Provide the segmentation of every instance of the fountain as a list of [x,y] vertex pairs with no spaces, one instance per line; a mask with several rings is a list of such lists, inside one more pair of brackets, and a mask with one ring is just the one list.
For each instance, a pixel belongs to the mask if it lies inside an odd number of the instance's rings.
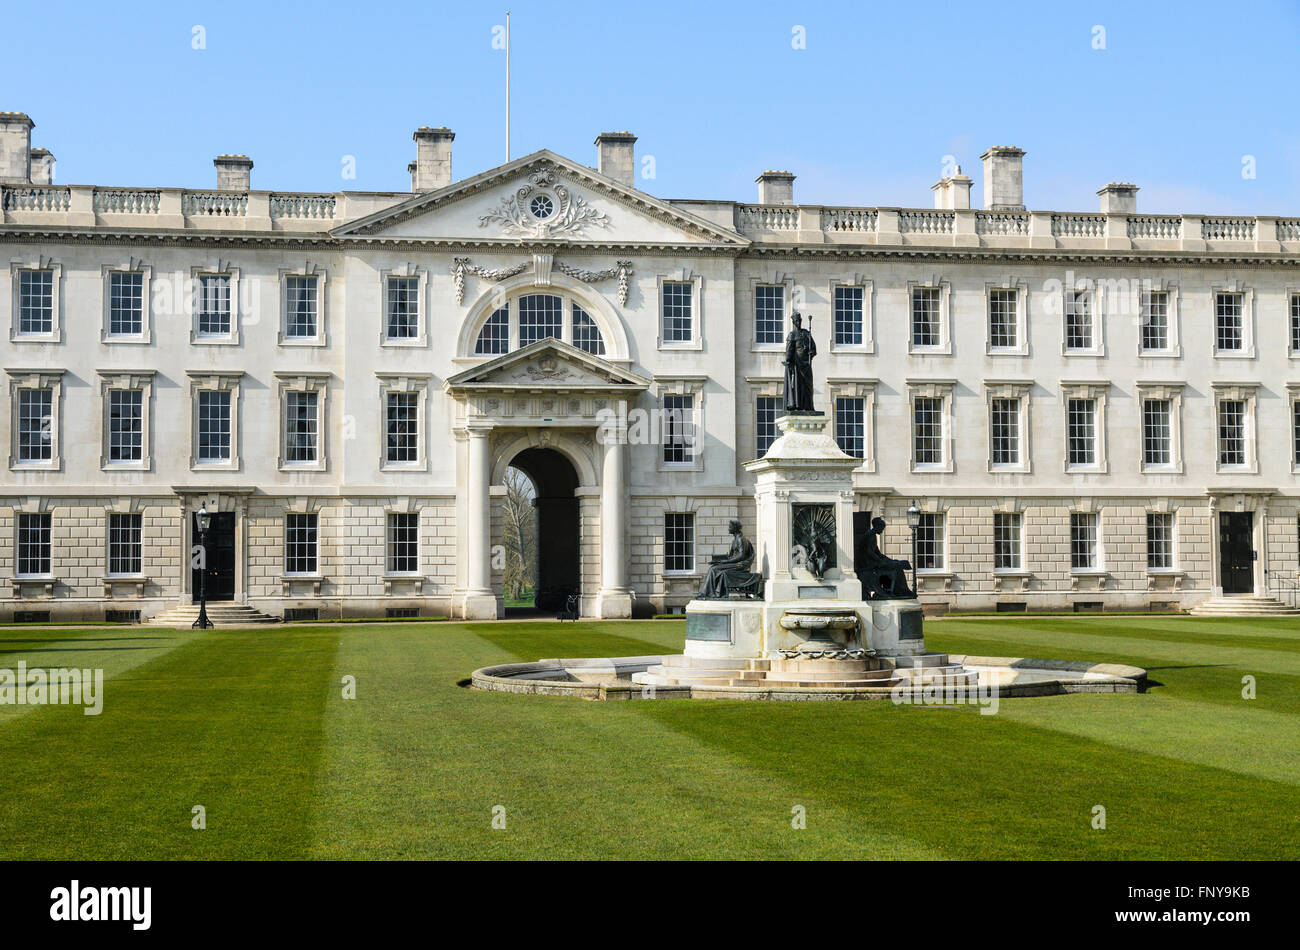
[[780,434],[762,458],[745,464],[755,476],[756,545],[745,538],[737,521],[731,522],[731,550],[713,558],[698,595],[687,606],[684,652],[675,655],[608,659],[547,660],[482,669],[473,673],[472,684],[482,689],[576,695],[592,698],[892,699],[900,704],[926,701],[967,702],[1005,696],[1085,691],[1138,692],[1147,674],[1136,667],[1013,658],[960,657],[926,651],[921,607],[905,576],[910,564],[885,557],[877,544],[885,523],[877,517],[863,545],[863,563],[855,564],[853,471],[861,461],[844,453],[827,431],[830,419],[811,407],[811,360],[816,346],[796,313],[786,352],[786,414],[776,421]]

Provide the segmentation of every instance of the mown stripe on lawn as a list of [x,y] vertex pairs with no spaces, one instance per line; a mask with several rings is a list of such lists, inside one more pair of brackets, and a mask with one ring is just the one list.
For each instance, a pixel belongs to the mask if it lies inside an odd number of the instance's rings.
[[1239,698],[1236,708],[1161,695],[1143,696],[1140,702],[1115,702],[1104,694],[1072,697],[1070,702],[1007,701],[1002,706],[1000,714],[1014,720],[1143,753],[1300,786],[1300,716],[1271,712]]
[[[975,708],[898,707],[890,703],[644,703],[647,715],[704,743],[722,747],[745,763],[849,808],[858,827],[886,825],[953,858],[1177,858],[1290,857],[1294,855],[1294,787],[1229,771],[1194,765],[1040,727],[1007,715],[981,716]],[[1019,700],[1030,717],[1054,703],[1075,705],[1063,714],[1105,717],[1105,712],[1073,701],[1137,705],[1148,697],[1114,695]],[[1107,831],[1092,829],[1093,806],[1107,808]]]
[[[602,636],[595,625],[565,625],[550,638],[530,624],[527,638],[501,628],[487,637],[445,624],[433,638],[393,628],[376,637],[349,629],[338,652],[335,678],[350,672],[358,678],[358,700],[332,703],[326,721],[327,755],[319,789],[313,856],[483,858],[931,857],[940,855],[882,823],[868,828],[851,822],[841,804],[754,769],[725,751],[646,718],[642,708],[656,703],[597,703],[571,699],[469,691],[449,685],[476,667],[508,661],[520,655],[496,643],[511,643],[526,656],[624,655],[631,636]],[[792,807],[802,804],[811,814],[807,831],[791,828]],[[492,830],[493,807],[504,807],[505,830]],[[658,636],[654,625],[619,628]]]
[[[0,667],[17,673],[19,663],[25,663],[28,669],[79,669],[102,670],[105,684],[105,703],[111,702],[114,679],[126,671],[151,662],[198,637],[198,632],[173,630],[157,631],[104,628],[100,627],[71,630],[18,630],[0,633]],[[9,721],[43,707],[0,704],[0,728]]]
[[[515,659],[529,662],[549,658],[611,657],[651,655],[682,652],[684,633],[682,626],[665,621],[649,621],[644,623],[606,622],[569,623],[553,622],[535,622],[517,625],[494,623],[465,624],[464,628],[486,642],[505,650]],[[549,653],[544,651],[557,649],[563,652]]]
[[[321,719],[336,638],[299,627],[272,630],[214,630],[193,638],[164,656],[114,677],[102,716],[88,717],[51,706],[0,728],[0,758],[7,766],[0,776],[0,853],[9,858],[79,859],[262,858],[299,856],[304,852],[322,736]],[[192,830],[192,807],[206,807],[207,830]]]
[[[949,633],[955,637],[1018,645],[1016,652],[995,655],[1031,656],[1037,658],[1059,658],[1061,648],[1085,653],[1096,662],[1113,662],[1117,656],[1141,656],[1181,664],[1225,664],[1247,672],[1268,671],[1300,676],[1300,655],[1276,650],[1254,648],[1243,643],[1230,641],[1217,645],[1188,642],[1169,642],[1145,638],[1141,629],[1134,630],[1127,636],[1088,631],[1085,627],[1063,630],[1037,626],[1022,621],[1013,624],[968,626],[969,621],[943,625],[926,626],[928,648],[949,650],[948,646],[938,646]],[[1024,652],[1029,645],[1039,649],[1035,652]]]
[[[1189,663],[1171,663],[1166,658],[1119,653],[1106,656],[1105,660],[1138,666],[1148,671],[1148,692],[1157,696],[1176,689],[1180,698],[1238,708],[1244,701],[1262,710],[1278,713],[1300,714],[1300,676],[1288,675],[1266,668],[1245,669],[1233,666],[1234,652],[1225,649],[1213,662]],[[1006,642],[945,634],[929,636],[929,645],[936,650],[977,655],[1000,655],[1008,651]],[[1049,645],[1022,646],[1021,650],[1040,658],[1096,662],[1100,659],[1094,650],[1076,650],[1059,642]],[[1248,675],[1254,678],[1255,699],[1243,700],[1244,678]]]

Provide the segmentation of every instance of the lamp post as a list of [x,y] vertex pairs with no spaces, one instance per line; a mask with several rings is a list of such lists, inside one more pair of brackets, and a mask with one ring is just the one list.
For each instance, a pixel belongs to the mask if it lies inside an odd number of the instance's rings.
[[921,516],[921,512],[914,498],[906,513],[907,523],[911,533],[911,558],[913,587],[914,595],[919,596],[919,591],[917,585],[917,537]]
[[199,596],[200,600],[200,611],[197,620],[192,624],[192,628],[203,629],[212,628],[214,625],[207,615],[206,608],[206,588],[207,558],[206,537],[211,521],[211,517],[203,504],[197,514],[197,524],[199,535],[199,541],[202,551],[200,562]]

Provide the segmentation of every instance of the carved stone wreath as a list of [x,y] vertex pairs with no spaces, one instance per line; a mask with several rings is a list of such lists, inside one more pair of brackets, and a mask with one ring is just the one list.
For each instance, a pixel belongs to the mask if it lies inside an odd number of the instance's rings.
[[[580,233],[589,226],[609,227],[609,218],[589,205],[586,199],[572,194],[567,187],[559,182],[555,172],[550,169],[543,169],[529,175],[527,184],[522,185],[512,194],[503,197],[498,207],[479,217],[480,228],[497,223],[507,234],[538,238]],[[541,220],[529,211],[529,198],[542,189],[554,201],[555,211]]]

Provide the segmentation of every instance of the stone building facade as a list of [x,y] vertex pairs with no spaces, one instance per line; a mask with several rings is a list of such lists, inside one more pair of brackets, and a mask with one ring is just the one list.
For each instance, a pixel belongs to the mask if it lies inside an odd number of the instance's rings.
[[1024,152],[997,146],[983,155],[987,208],[970,208],[971,180],[958,170],[933,185],[933,209],[798,206],[788,171],[760,174],[758,202],[659,199],[642,189],[630,133],[598,136],[596,169],[544,150],[460,181],[452,176],[450,130],[418,129],[410,193],[289,194],[253,190],[250,158],[219,156],[214,190],[55,185],[52,155],[31,145],[33,121],[20,113],[0,113],[0,236],[9,264],[0,270],[0,440],[8,454],[0,489],[0,620],[148,615],[195,597],[193,512],[215,512],[204,576],[211,595],[289,616],[502,615],[503,475],[513,464],[537,484],[543,589],[580,592],[584,614],[615,617],[671,610],[689,601],[711,554],[727,547],[727,520],[754,523],[753,484],[742,463],[762,454],[780,411],[783,342],[793,310],[811,316],[817,406],[832,413],[840,445],[863,461],[854,474],[856,510],[885,516],[889,554],[912,558],[904,512],[913,501],[923,511],[916,550],[923,600],[939,609],[1148,608],[1296,584],[1300,453],[1300,219],[1139,214],[1135,185],[1105,185],[1096,212],[1027,211],[1020,197]]

